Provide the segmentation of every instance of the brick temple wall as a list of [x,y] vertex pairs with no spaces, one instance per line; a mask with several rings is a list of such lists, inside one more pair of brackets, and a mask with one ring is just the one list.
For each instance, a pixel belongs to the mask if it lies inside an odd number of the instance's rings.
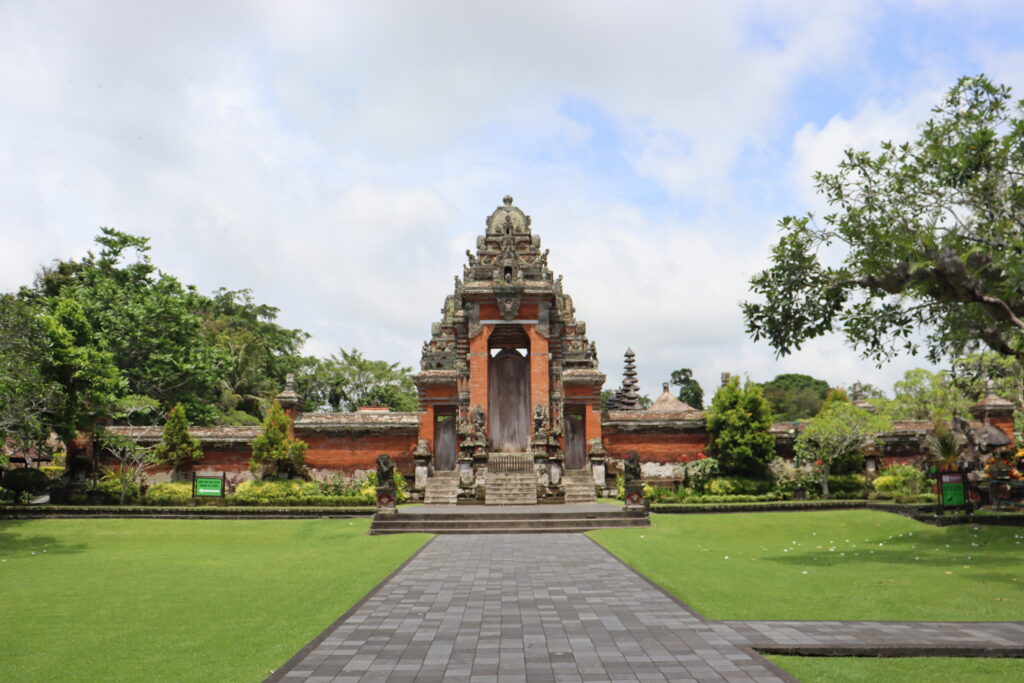
[[383,453],[390,455],[396,464],[396,470],[409,477],[413,472],[413,460],[411,454],[416,447],[417,433],[390,434],[358,434],[348,435],[320,434],[305,434],[300,432],[296,436],[309,444],[305,460],[308,467],[321,470],[340,470],[351,473],[357,470],[375,469],[377,457]]
[[630,451],[635,451],[640,457],[641,463],[680,463],[696,457],[698,453],[706,453],[708,440],[706,432],[665,432],[647,433],[638,431],[614,433],[605,432],[603,439],[604,447],[612,457],[621,458],[627,457]]

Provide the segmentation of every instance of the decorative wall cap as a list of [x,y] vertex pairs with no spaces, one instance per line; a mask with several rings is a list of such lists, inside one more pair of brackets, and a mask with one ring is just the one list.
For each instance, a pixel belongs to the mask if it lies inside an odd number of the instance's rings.
[[663,392],[654,402],[647,411],[653,412],[676,413],[689,412],[696,410],[670,393],[668,382],[663,383]]

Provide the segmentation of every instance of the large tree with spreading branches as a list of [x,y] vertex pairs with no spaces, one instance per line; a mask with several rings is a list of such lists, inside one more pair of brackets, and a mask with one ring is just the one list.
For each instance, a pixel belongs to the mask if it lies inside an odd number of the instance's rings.
[[742,304],[748,331],[755,339],[766,339],[779,355],[787,355],[809,339],[840,330],[852,346],[880,364],[901,352],[924,350],[931,361],[962,356],[985,346],[1001,354],[1024,359],[1024,102],[1013,100],[1009,89],[980,76],[960,78],[914,140],[900,144],[883,142],[879,154],[848,150],[836,173],[817,173],[816,186],[834,211],[821,218],[788,216],[779,221],[783,235],[773,248],[770,268],[752,277],[751,289],[761,300]]

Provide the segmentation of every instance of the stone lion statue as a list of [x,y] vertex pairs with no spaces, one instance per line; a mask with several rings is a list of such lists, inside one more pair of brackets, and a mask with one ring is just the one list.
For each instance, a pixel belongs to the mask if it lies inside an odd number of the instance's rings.
[[642,480],[641,471],[640,460],[638,455],[635,451],[631,451],[623,464],[625,484],[638,483]]
[[387,487],[394,487],[394,463],[391,457],[387,454],[381,454],[376,458],[378,486]]

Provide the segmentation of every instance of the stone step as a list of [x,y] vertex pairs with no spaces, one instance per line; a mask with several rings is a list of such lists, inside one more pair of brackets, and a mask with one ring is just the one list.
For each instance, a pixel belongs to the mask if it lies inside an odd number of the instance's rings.
[[[536,475],[532,470],[497,472],[488,471],[485,489],[485,505],[513,505],[526,504],[535,505],[537,501]],[[506,458],[513,460],[522,458],[510,455]]]
[[399,518],[375,519],[369,532],[374,535],[404,533],[467,534],[478,533],[549,533],[582,532],[604,528],[642,528],[651,525],[647,517],[631,517],[623,515],[616,518],[589,519],[564,517],[557,519],[538,520],[474,519],[450,520],[405,520]]
[[438,504],[452,505],[457,503],[459,488],[459,473],[451,471],[435,472],[427,481],[424,494],[424,503],[433,505]]
[[565,499],[566,503],[592,503],[596,501],[596,497],[595,486],[592,474],[589,470],[568,470],[563,473],[562,482],[563,488],[565,492]]

